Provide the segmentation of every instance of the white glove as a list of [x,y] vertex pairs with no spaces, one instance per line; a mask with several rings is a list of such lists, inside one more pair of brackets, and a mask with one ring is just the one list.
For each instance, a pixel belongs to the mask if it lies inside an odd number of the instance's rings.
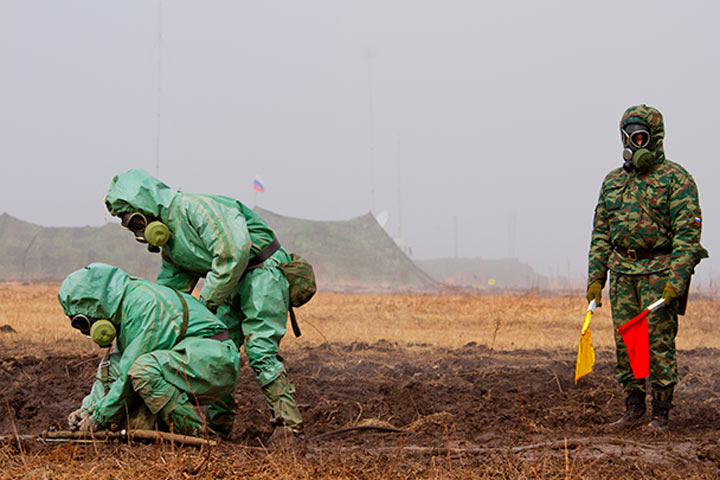
[[79,427],[82,422],[84,417],[88,415],[87,413],[84,413],[82,408],[78,408],[78,409],[70,413],[67,419],[69,429],[72,431],[76,431]]
[[98,430],[100,427],[99,423],[95,420],[93,416],[89,414],[84,414],[80,423],[78,427],[81,432],[90,432]]

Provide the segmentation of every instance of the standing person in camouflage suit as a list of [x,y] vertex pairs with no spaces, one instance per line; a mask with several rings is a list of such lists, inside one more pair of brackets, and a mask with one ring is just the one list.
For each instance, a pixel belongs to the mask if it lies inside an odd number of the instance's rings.
[[[651,303],[662,297],[667,306],[648,316],[650,356],[650,385],[652,389],[652,417],[649,427],[657,431],[667,431],[669,412],[677,379],[675,340],[678,324],[678,314],[683,314],[691,277],[695,266],[709,254],[700,244],[702,218],[696,185],[691,175],[681,166],[665,158],[663,140],[665,135],[662,114],[656,109],[645,104],[628,108],[623,115],[620,124],[625,164],[610,172],[604,179],[594,217],[589,259],[587,300],[600,302],[603,287],[610,270],[610,296],[614,328],[619,327],[635,316]],[[619,429],[645,423],[646,379],[634,379],[625,345],[616,330],[615,335],[617,360],[615,374],[626,396],[626,411],[620,419],[610,424],[610,428]]]
[[[149,251],[162,252],[162,263],[157,282],[187,293],[191,293],[201,276],[205,279],[200,294],[200,301],[227,325],[231,337],[238,347],[243,346],[272,415],[271,423],[275,428],[270,443],[292,442],[296,435],[302,433],[302,418],[293,395],[295,390],[287,375],[279,349],[280,340],[285,336],[290,303],[289,283],[279,266],[291,261],[291,256],[280,245],[273,231],[262,218],[239,201],[228,197],[175,191],[142,169],[134,169],[114,177],[105,200],[108,211],[122,220],[122,224],[133,232],[139,240],[149,244]],[[215,412],[210,415],[210,427],[225,433],[231,426],[214,424]],[[226,398],[224,404],[234,406],[233,398]]]

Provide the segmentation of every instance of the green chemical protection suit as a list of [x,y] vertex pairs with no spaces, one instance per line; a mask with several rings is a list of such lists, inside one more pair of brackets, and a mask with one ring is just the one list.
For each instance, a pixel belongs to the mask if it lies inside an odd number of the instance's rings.
[[222,341],[226,326],[195,298],[149,281],[131,277],[117,267],[96,263],[68,275],[61,286],[58,296],[65,313],[70,317],[80,314],[96,319],[109,320],[116,328],[115,352],[110,357],[113,380],[101,379],[94,384],[92,394],[84,400],[83,405],[101,427],[127,423],[126,414],[137,409],[142,401],[152,415],[160,417],[170,428],[179,433],[197,435],[202,432],[205,422],[200,413],[200,406],[214,404],[231,395],[237,382],[240,362],[236,345],[229,339]]
[[176,192],[144,170],[135,169],[114,177],[105,200],[108,210],[115,216],[137,212],[159,219],[170,231],[169,240],[162,247],[162,266],[156,282],[190,293],[200,278],[205,278],[199,299],[225,323],[238,347],[242,344],[273,415],[273,424],[297,432],[301,431],[302,419],[293,396],[294,387],[288,380],[278,345],[285,334],[289,307],[289,283],[277,265],[291,261],[290,256],[282,247],[257,266],[248,269],[250,260],[274,241],[275,235],[262,218],[237,200],[225,196]]

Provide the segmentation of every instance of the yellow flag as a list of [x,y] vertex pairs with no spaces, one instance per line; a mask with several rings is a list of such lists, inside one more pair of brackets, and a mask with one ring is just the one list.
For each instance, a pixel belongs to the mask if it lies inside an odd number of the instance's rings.
[[591,332],[589,326],[591,317],[596,307],[596,303],[594,299],[590,304],[586,313],[581,332],[578,350],[575,377],[575,383],[577,384],[578,379],[591,372],[595,361],[595,355],[592,343]]

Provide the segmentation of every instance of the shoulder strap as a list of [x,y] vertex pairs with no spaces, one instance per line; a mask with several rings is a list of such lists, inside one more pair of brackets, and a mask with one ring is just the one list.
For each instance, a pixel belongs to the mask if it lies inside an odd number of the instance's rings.
[[258,266],[273,255],[281,246],[281,245],[277,238],[275,237],[272,242],[267,245],[255,256],[249,260],[248,267],[250,268]]
[[646,200],[643,193],[642,194],[639,188],[636,192],[636,197],[641,208],[650,218],[653,222],[657,224],[661,231],[663,235],[668,235],[669,228],[670,227],[663,222],[653,213],[651,208],[647,205]]
[[292,306],[289,307],[289,312],[291,323],[291,324],[295,337],[299,337],[301,336],[301,332],[299,326],[297,322],[296,317],[294,310]]
[[187,303],[182,294],[182,293],[175,289],[173,290],[178,296],[181,302],[183,311],[183,315],[181,329],[178,339],[176,344],[184,339],[187,331],[189,318],[189,312]]
[[110,361],[109,359],[112,348],[112,345],[106,349],[106,352],[100,363],[100,381],[103,388],[103,393],[107,395],[108,389],[109,373]]

